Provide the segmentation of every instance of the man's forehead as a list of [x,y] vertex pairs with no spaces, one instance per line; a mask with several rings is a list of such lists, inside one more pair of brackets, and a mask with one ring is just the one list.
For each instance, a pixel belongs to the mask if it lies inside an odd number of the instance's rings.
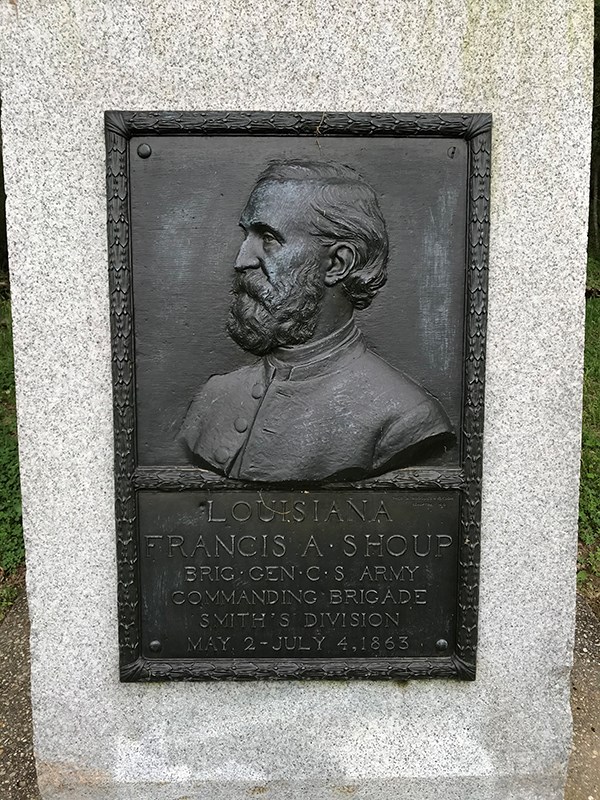
[[241,215],[241,222],[246,226],[257,224],[266,224],[279,230],[290,229],[298,229],[305,230],[309,223],[312,212],[311,203],[315,196],[316,186],[307,182],[287,181],[289,182],[269,181],[260,184],[254,188]]

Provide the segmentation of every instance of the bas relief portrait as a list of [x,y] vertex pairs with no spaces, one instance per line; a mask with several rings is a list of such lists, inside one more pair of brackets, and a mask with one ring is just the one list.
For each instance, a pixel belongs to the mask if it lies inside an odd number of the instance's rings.
[[441,402],[402,370],[402,364],[391,364],[372,351],[361,330],[361,311],[369,307],[386,288],[388,270],[402,268],[390,263],[387,227],[376,193],[353,167],[331,160],[289,159],[270,162],[258,177],[238,220],[244,238],[231,271],[231,302],[226,325],[229,336],[245,351],[257,357],[255,363],[209,377],[191,401],[179,434],[191,463],[234,479],[258,482],[348,480],[375,476],[392,469],[425,464],[455,443],[455,431]]

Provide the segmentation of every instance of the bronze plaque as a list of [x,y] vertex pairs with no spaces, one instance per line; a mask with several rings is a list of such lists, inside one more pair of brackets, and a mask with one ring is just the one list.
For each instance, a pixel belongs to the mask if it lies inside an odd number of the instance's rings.
[[319,114],[238,112],[106,112],[109,261],[112,318],[121,679],[163,679],[475,676],[491,119],[488,115]]

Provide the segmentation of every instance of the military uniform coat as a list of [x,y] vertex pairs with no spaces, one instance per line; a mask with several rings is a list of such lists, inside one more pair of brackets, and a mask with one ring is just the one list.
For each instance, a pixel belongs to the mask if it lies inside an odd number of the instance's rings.
[[421,445],[447,437],[453,429],[440,403],[422,387],[368,349],[359,330],[352,320],[332,335],[306,345],[277,349],[257,363],[223,375],[212,376],[192,401],[182,428],[183,439],[196,461],[232,478],[251,481],[319,481],[334,477],[356,478],[370,476],[402,463],[402,453],[418,453]]

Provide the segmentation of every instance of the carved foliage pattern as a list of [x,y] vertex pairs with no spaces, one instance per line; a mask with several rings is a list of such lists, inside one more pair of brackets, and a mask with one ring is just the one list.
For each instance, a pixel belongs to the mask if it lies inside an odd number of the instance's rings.
[[[386,678],[447,677],[474,678],[477,637],[477,619],[487,285],[491,125],[489,114],[382,114],[267,112],[106,112],[108,231],[114,398],[116,518],[118,546],[119,606],[119,628],[122,680],[171,680],[281,678]],[[128,140],[134,135],[247,135],[251,133],[265,135],[441,136],[466,139],[469,143],[469,193],[463,430],[463,469],[426,469],[402,470],[362,482],[338,484],[339,488],[462,489],[457,655],[435,659],[359,660],[231,660],[205,661],[180,659],[176,663],[144,658],[140,655],[139,587],[136,518],[136,491],[141,488],[163,490],[245,488],[243,483],[227,480],[206,471],[164,467],[135,469],[135,389],[128,188]]]
[[457,640],[457,654],[460,659],[474,664],[477,642],[482,467],[485,363],[485,346],[487,315],[487,291],[491,154],[491,135],[487,132],[479,134],[470,140],[469,179],[468,239],[467,243],[465,375],[464,382],[463,441],[462,445],[465,482],[461,507],[461,537],[459,557],[459,624]]
[[119,637],[122,663],[136,659],[139,649],[139,639],[136,518],[136,496],[132,479],[135,468],[135,432],[134,353],[129,228],[128,187],[128,142],[120,133],[106,129],[107,159],[108,236],[109,278],[112,342],[112,365],[114,400],[116,520],[118,544],[118,593],[120,610]]
[[258,678],[281,679],[308,679],[384,678],[402,680],[427,677],[449,678],[453,677],[474,678],[474,671],[471,666],[453,657],[442,657],[435,660],[422,658],[389,660],[383,659],[356,660],[352,659],[323,660],[319,659],[305,660],[265,659],[249,660],[223,659],[198,661],[183,659],[174,664],[166,661],[157,661],[140,658],[122,668],[121,679],[129,681],[223,679],[254,679]]
[[411,136],[438,136],[469,139],[479,133],[489,131],[491,119],[487,114],[395,114],[391,113],[371,114],[360,113],[284,112],[242,112],[236,111],[214,112],[178,112],[139,111],[135,112],[107,112],[107,126],[124,136],[145,135],[249,135],[275,135],[290,134],[294,135]]
[[[315,485],[316,489],[393,489],[420,490],[463,489],[465,485],[463,470],[454,468],[420,468],[394,471],[377,477],[360,481],[346,481],[342,483],[326,482]],[[133,476],[134,485],[138,489],[180,490],[185,489],[200,490],[209,489],[213,490],[234,488],[243,489],[255,489],[256,485],[250,482],[234,481],[207,470],[197,469],[186,469],[163,467],[138,467]],[[293,486],[288,483],[283,485],[287,489],[293,489]],[[300,489],[305,490],[307,484],[302,484]]]

